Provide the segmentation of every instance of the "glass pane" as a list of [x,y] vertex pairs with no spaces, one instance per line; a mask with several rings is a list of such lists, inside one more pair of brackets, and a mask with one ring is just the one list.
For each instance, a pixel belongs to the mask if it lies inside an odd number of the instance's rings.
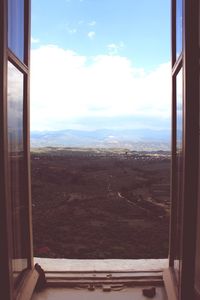
[[177,76],[176,81],[176,115],[177,125],[176,132],[177,136],[176,147],[176,202],[177,206],[176,215],[176,239],[175,258],[174,265],[176,273],[177,279],[178,280],[179,280],[180,262],[180,253],[181,231],[182,209],[182,203],[183,173],[183,154],[182,156],[183,150],[183,106],[182,83],[182,69],[181,69]]
[[8,141],[9,163],[10,189],[12,216],[12,227],[13,249],[13,275],[16,285],[18,276],[23,270],[27,268],[27,257],[26,236],[25,232],[27,225],[26,212],[27,214],[27,208],[25,199],[26,195],[26,190],[24,181],[25,175],[24,153],[23,130],[23,85],[24,79],[23,74],[19,71],[10,63],[8,63],[8,102],[7,106],[8,112]]
[[177,0],[176,3],[176,57],[178,58],[182,51],[182,0]]
[[8,46],[12,51],[20,60],[24,61],[24,0],[9,0],[8,3]]

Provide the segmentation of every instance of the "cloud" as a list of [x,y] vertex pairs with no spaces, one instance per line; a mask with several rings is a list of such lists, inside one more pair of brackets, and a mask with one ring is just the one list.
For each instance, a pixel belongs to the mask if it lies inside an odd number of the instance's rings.
[[107,46],[109,53],[109,54],[113,55],[118,54],[121,49],[125,47],[124,43],[121,41],[121,42],[117,44],[113,43],[112,43],[108,45]]
[[68,29],[68,33],[73,34],[77,33],[77,29],[75,28],[71,28],[73,29]]
[[88,34],[88,36],[91,40],[92,39],[95,37],[96,33],[94,31],[90,31]]
[[31,42],[32,44],[36,44],[39,43],[39,39],[35,38],[34,39],[31,35]]
[[[70,50],[66,50],[53,45],[47,45],[31,51],[31,126],[32,130],[43,130],[45,129],[54,130],[66,128],[79,128],[88,127],[86,120],[84,125],[80,119],[89,120],[100,120],[112,118],[130,119],[137,120],[138,126],[153,126],[154,120],[169,120],[171,108],[171,96],[170,63],[163,63],[153,70],[147,73],[142,69],[135,68],[128,58],[118,55],[99,55],[92,57],[88,57],[80,55]],[[103,122],[99,122],[96,126],[94,121],[93,126],[97,128],[105,126]]]
[[77,29],[72,27],[72,28],[67,25],[66,28],[67,32],[70,34],[76,34],[77,33]]
[[96,21],[92,21],[87,24],[92,27],[96,25]]

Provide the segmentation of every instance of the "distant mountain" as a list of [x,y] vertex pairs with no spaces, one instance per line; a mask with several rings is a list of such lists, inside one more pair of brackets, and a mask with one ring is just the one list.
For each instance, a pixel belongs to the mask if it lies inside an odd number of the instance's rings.
[[82,147],[87,148],[91,147],[106,148],[126,148],[134,150],[170,150],[170,131],[168,130],[137,129],[119,130],[106,129],[90,131],[77,130],[67,129],[69,130],[51,131],[31,131],[31,147],[44,147],[49,146],[62,147]]

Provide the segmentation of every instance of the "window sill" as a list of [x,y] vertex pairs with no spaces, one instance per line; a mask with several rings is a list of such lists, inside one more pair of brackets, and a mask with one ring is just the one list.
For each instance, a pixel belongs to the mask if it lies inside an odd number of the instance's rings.
[[46,272],[130,272],[151,271],[161,271],[168,268],[168,259],[62,259],[40,258],[34,258],[34,263],[38,263],[44,270]]
[[143,285],[163,286],[163,270],[168,267],[168,259],[141,259],[137,260],[107,259],[104,260],[64,259],[34,258],[35,263],[37,263],[42,267],[45,272],[48,287],[67,287],[86,286],[93,284],[98,286],[104,284],[123,284],[128,286]]
[[[90,300],[130,300],[130,299],[134,300],[145,300],[149,298],[143,296],[142,291],[142,289],[146,287],[140,287],[135,287],[123,288],[119,291],[113,290],[109,292],[103,292],[101,288],[98,288],[91,292],[86,289],[73,289],[67,288],[69,289],[63,288],[48,288],[43,291],[39,293],[34,293],[33,298],[32,296],[31,300],[56,300],[54,299],[64,300],[68,299],[75,300],[81,300],[85,299]],[[157,287],[156,289],[156,293],[155,297],[152,298],[155,300],[166,300],[168,299],[166,293],[164,289],[164,287]]]

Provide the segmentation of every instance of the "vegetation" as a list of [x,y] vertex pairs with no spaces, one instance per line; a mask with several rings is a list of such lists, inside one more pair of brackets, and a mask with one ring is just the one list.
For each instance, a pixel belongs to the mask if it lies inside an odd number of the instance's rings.
[[170,160],[169,153],[161,151],[156,153],[136,152],[119,149],[83,149],[61,148],[39,148],[32,151],[32,190],[33,212],[34,246],[34,255],[42,257],[89,259],[117,258],[121,259],[134,258],[163,258],[168,256],[169,195],[169,178]]

